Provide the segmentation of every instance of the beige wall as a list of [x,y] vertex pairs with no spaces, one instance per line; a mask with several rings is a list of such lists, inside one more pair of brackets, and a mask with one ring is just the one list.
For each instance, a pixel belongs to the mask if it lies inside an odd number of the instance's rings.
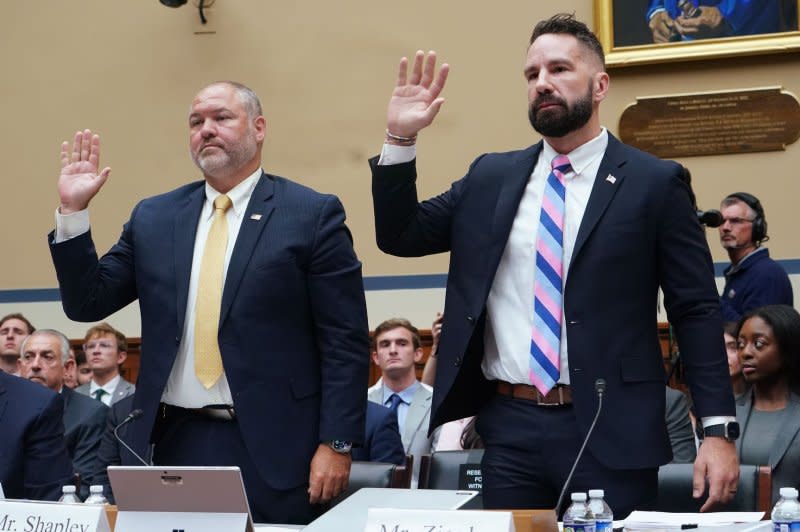
[[[558,10],[575,11],[580,19],[592,21],[592,0],[564,0],[558,3],[505,0],[502,4],[415,0],[394,4],[361,0],[345,2],[273,2],[262,0],[217,0],[209,15],[216,35],[195,35],[197,12],[189,5],[179,9],[164,8],[157,0],[80,0],[72,2],[7,2],[0,23],[0,60],[4,73],[0,94],[4,127],[2,137],[4,207],[1,216],[5,259],[0,264],[0,290],[56,287],[44,236],[53,226],[59,144],[78,128],[90,127],[103,137],[103,163],[113,167],[111,178],[92,205],[93,234],[101,252],[113,244],[136,201],[199,177],[188,156],[186,116],[189,100],[200,86],[217,79],[237,79],[253,87],[263,99],[269,129],[264,168],[342,197],[366,276],[446,272],[446,256],[409,260],[384,256],[375,246],[366,158],[380,149],[386,105],[400,55],[431,47],[452,65],[444,107],[434,127],[422,133],[419,144],[420,196],[436,194],[462,175],[470,161],[482,152],[522,147],[539,140],[527,124],[525,92],[521,68],[532,23]],[[603,122],[615,133],[620,113],[636,96],[779,85],[800,95],[800,62],[797,55],[774,55],[696,63],[684,63],[612,71],[612,93],[602,109]],[[699,205],[714,208],[723,194],[741,188],[760,196],[767,209],[774,257],[800,258],[793,232],[796,218],[792,203],[800,188],[793,171],[800,166],[800,149],[796,143],[784,152],[692,158],[681,161],[692,169]],[[396,309],[391,292],[371,297],[371,323]],[[442,300],[438,290],[410,305],[421,315],[432,316]],[[710,243],[716,261],[725,260],[711,231]],[[41,319],[64,320],[53,305]]]

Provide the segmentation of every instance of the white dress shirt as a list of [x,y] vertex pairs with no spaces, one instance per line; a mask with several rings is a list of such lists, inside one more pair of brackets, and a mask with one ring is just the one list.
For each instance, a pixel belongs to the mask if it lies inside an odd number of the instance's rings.
[[116,376],[103,385],[99,385],[93,380],[90,381],[90,397],[96,398],[95,394],[98,390],[102,389],[105,393],[98,399],[107,406],[110,406],[113,398],[113,395],[121,379],[121,375],[116,375]]
[[[530,337],[533,321],[533,288],[536,235],[546,179],[551,170],[550,162],[558,153],[545,141],[518,208],[505,249],[493,281],[487,303],[487,314],[482,371],[487,379],[529,384]],[[603,128],[598,136],[567,154],[573,169],[565,175],[566,192],[563,243],[563,268],[562,283],[566,283],[567,276],[577,235],[608,141],[607,129]],[[399,146],[384,143],[378,165],[389,165],[410,162],[416,157],[416,146]],[[560,383],[569,384],[566,320],[562,320],[560,351]],[[735,417],[723,416],[711,416],[700,419],[704,427],[729,421],[735,421]]]
[[[213,219],[213,202],[221,194],[206,183],[205,188],[206,197],[197,226],[184,325],[176,358],[161,399],[165,403],[186,408],[194,408],[216,404],[233,404],[231,391],[225,374],[209,389],[204,388],[194,373],[194,348],[195,304],[197,295],[199,271],[207,238]],[[260,168],[227,193],[232,202],[232,206],[226,213],[228,228],[228,243],[226,252],[223,279],[227,276],[228,267],[244,214],[254,189],[262,172]],[[88,209],[68,215],[62,215],[56,211],[56,243],[78,236],[89,230],[89,222]]]
[[[518,208],[507,243],[496,273],[487,302],[487,317],[482,368],[487,379],[529,384],[530,337],[533,325],[533,289],[535,258],[535,246],[542,200],[546,180],[551,170],[551,161],[558,153],[545,141]],[[565,175],[566,193],[563,244],[564,282],[568,269],[577,234],[608,140],[607,132],[604,127],[599,135],[567,155],[573,168]],[[414,147],[401,147],[385,144],[378,164],[397,164],[412,160],[416,155]],[[566,324],[562,323],[560,354],[560,383],[569,383],[566,337]]]

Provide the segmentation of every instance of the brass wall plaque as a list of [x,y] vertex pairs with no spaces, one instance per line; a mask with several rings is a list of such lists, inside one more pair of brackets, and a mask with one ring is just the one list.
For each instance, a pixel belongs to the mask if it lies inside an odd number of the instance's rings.
[[800,104],[793,94],[782,91],[779,87],[639,98],[624,110],[620,119],[619,132],[621,141],[660,157],[676,158],[681,157],[782,150],[800,137]]

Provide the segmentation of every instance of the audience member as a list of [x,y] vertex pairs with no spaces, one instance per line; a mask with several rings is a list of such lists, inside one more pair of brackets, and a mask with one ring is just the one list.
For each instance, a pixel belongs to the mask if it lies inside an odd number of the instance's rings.
[[769,305],[751,311],[744,316],[739,325],[738,338],[739,355],[744,378],[750,386],[749,390],[737,399],[736,410],[742,433],[737,443],[741,464],[768,465],[772,468],[772,490],[773,504],[777,499],[780,487],[791,487],[800,488],[800,314],[793,308],[787,305]]
[[366,404],[362,390],[353,384],[368,381],[369,337],[361,269],[339,199],[262,170],[262,152],[267,126],[257,94],[239,82],[223,81],[204,86],[193,98],[186,121],[190,153],[204,179],[138,202],[117,243],[102,258],[97,255],[90,231],[89,206],[108,178],[111,168],[100,168],[100,138],[89,130],[77,132],[72,143],[62,143],[56,230],[48,237],[66,315],[77,321],[99,321],[136,300],[141,311],[142,349],[134,406],[144,413],[129,433],[129,445],[140,455],[154,442],[154,464],[240,466],[254,521],[306,524],[323,510],[322,504],[344,491],[350,474],[351,447],[363,444]]
[[791,283],[785,270],[769,256],[769,250],[761,245],[769,239],[764,208],[756,196],[743,192],[737,192],[728,195],[722,200],[720,210],[723,217],[723,223],[719,228],[722,247],[726,249],[731,263],[724,271],[725,283],[720,300],[723,320],[738,322],[744,314],[763,305],[778,304],[793,305],[793,295]]
[[366,418],[366,429],[364,445],[352,449],[353,460],[391,463],[403,465],[406,457],[402,439],[399,432],[396,413],[389,408],[368,400]]
[[59,395],[46,388],[0,371],[0,485],[6,498],[56,501],[60,497],[62,486],[73,482],[73,468],[64,442],[63,401]]
[[695,461],[697,451],[692,420],[690,414],[690,407],[688,399],[684,393],[679,390],[666,386],[666,397],[665,420],[673,456],[672,462],[683,463],[691,463]]
[[127,357],[127,339],[122,333],[106,323],[101,323],[88,330],[85,336],[83,348],[86,359],[92,374],[90,382],[80,386],[75,390],[82,394],[90,396],[108,406],[112,405],[123,398],[134,394],[135,386],[120,376],[120,369]]
[[22,341],[19,363],[21,377],[40,384],[60,394],[64,405],[63,413],[64,435],[68,453],[72,461],[74,471],[80,474],[82,485],[82,495],[88,494],[88,480],[93,472],[96,455],[105,426],[108,407],[85,396],[79,394],[63,384],[65,372],[76,363],[69,356],[69,341],[61,332],[44,328],[34,332]]
[[741,363],[739,359],[738,348],[737,334],[739,326],[737,322],[726,322],[724,325],[724,338],[728,360],[729,370],[733,392],[736,398],[740,397],[747,390],[747,384],[742,373]]
[[69,350],[69,358],[74,362],[68,366],[70,367],[65,367],[64,378],[64,386],[74,390],[79,384],[77,378],[77,368],[76,355],[74,350],[71,347]]
[[[141,423],[141,417],[136,418],[120,426],[133,409],[134,396],[130,395],[115,403],[110,407],[105,425],[105,427],[97,453],[90,484],[104,486],[104,491],[110,503],[115,504],[114,496],[108,479],[107,466],[124,464],[135,465],[152,465],[151,447],[147,448],[141,456],[142,462],[120,443],[120,439],[128,444],[131,431],[137,423]],[[118,427],[119,440],[114,434],[114,430]]]
[[23,339],[36,330],[32,323],[20,313],[13,313],[0,318],[0,371],[4,371],[11,374],[17,374],[17,361],[20,351],[20,345]]
[[80,386],[91,383],[93,375],[92,370],[88,362],[84,351],[80,350],[75,354],[76,370],[76,375],[77,385]]
[[432,388],[418,381],[416,377],[415,364],[422,360],[423,352],[418,330],[407,319],[395,318],[383,322],[374,330],[372,361],[381,368],[382,376],[376,384],[368,390],[368,400],[386,406],[396,413],[405,453],[414,456],[412,487],[417,486],[421,456],[430,452],[437,436],[428,437],[432,393]]

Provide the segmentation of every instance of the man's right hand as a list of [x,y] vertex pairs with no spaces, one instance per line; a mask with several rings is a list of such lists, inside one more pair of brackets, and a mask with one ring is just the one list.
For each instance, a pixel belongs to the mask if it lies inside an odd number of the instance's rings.
[[71,151],[67,140],[61,144],[61,171],[58,182],[58,191],[61,203],[59,210],[61,214],[70,214],[87,208],[91,199],[95,196],[106,181],[112,169],[106,167],[98,174],[100,150],[100,137],[87,129],[82,132],[76,132]]
[[389,133],[396,136],[407,138],[414,138],[419,131],[430,124],[435,117],[444,101],[439,95],[444,88],[449,70],[449,64],[442,64],[435,78],[436,53],[432,51],[425,55],[424,51],[417,51],[414,59],[414,63],[409,78],[408,71],[408,59],[404,56],[400,62],[397,83],[394,89],[389,103],[387,117],[387,128]]
[[670,37],[673,33],[675,28],[675,24],[673,20],[666,11],[657,11],[650,20],[649,25],[652,32],[654,43],[664,43],[669,42]]

